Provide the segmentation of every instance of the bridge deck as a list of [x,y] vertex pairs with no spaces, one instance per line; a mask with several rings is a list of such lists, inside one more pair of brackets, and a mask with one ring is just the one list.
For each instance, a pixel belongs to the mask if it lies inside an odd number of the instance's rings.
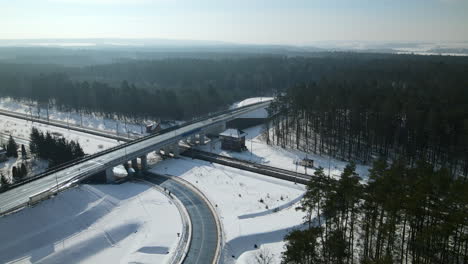
[[219,124],[233,119],[241,115],[254,110],[268,106],[270,102],[263,102],[244,107],[223,112],[222,114],[202,119],[197,122],[193,122],[169,132],[157,135],[142,140],[138,140],[117,147],[111,151],[106,151],[93,155],[92,158],[77,162],[69,165],[62,169],[7,191],[0,194],[0,215],[23,206],[27,204],[29,197],[53,188],[57,185],[62,185],[71,181],[85,178],[108,168],[116,166],[133,159],[139,157],[164,146],[175,143],[187,136],[200,131],[204,129],[208,129]]

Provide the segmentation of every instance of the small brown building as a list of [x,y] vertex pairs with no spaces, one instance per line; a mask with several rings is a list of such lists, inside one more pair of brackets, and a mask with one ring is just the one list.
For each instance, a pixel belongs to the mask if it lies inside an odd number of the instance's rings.
[[230,128],[219,134],[221,141],[221,148],[224,150],[231,150],[239,152],[246,150],[245,141],[245,137],[247,134],[241,130],[235,129]]

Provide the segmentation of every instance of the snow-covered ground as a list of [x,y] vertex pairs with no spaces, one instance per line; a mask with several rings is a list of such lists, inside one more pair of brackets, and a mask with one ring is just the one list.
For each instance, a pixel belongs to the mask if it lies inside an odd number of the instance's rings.
[[181,218],[177,209],[173,202],[160,192],[145,184],[129,183],[118,185],[84,185],[68,190],[49,200],[43,202],[32,208],[26,208],[14,214],[0,218],[0,263],[34,263],[39,262],[50,263],[167,263],[176,249],[178,241],[177,233],[181,233],[182,227]]
[[274,97],[252,97],[254,98],[249,98],[233,104],[234,105],[230,108],[237,108],[253,104],[260,102],[262,102],[269,101],[274,99]]
[[27,175],[29,176],[38,174],[44,172],[48,167],[48,162],[44,160],[33,159],[29,158],[24,160],[21,157],[21,153],[19,152],[20,157],[16,158],[12,157],[5,161],[4,162],[0,162],[0,173],[4,175],[4,176],[8,178],[10,183],[14,181],[12,177],[12,171],[13,167],[20,168],[23,163],[24,163],[27,169]]
[[[126,135],[129,133],[136,135],[144,134],[145,131],[144,122],[152,122],[149,120],[139,120],[138,124],[135,120],[126,122],[125,120],[120,120],[116,117],[114,118],[110,118],[94,113],[92,114],[72,112],[64,112],[54,108],[49,108],[49,119],[60,121],[91,128],[113,132],[118,131],[119,134]],[[24,114],[32,115],[36,117],[40,116],[42,119],[47,120],[47,106],[39,107],[39,113],[37,106],[27,102],[21,102],[8,97],[0,97],[0,109],[11,111]]]
[[[12,135],[19,146],[24,144],[27,150],[29,147],[29,139],[32,127],[35,127],[43,132],[49,132],[55,135],[64,137],[68,140],[74,140],[79,142],[86,154],[92,154],[117,145],[123,143],[116,140],[97,136],[72,130],[51,126],[36,122],[34,123],[24,120],[0,115],[0,146],[7,144],[9,135]],[[32,159],[29,155],[27,160],[22,160],[20,148],[19,150],[19,158],[10,158],[5,162],[0,162],[0,172],[11,179],[11,171],[13,166],[21,166],[21,163],[25,163],[28,170],[28,175],[35,175],[40,173],[47,169],[47,162],[42,160]]]
[[[249,98],[239,102],[233,104],[230,108],[233,109],[245,106],[256,103],[261,102],[269,101],[275,99],[272,97],[256,97],[252,98]],[[268,117],[268,113],[266,109],[267,108],[261,108],[243,115],[239,117],[242,118],[266,118]]]
[[[44,132],[48,131],[56,135],[65,137],[68,140],[74,140],[79,142],[86,154],[92,154],[117,145],[122,142],[115,140],[96,136],[89,134],[57,127],[35,122],[34,123],[24,120],[0,115],[0,132],[18,138],[23,141],[28,141],[33,126]],[[17,142],[20,144],[25,142]]]
[[[202,146],[196,147],[202,150],[212,152],[217,154],[255,162],[274,167],[295,171],[302,173],[313,174],[314,169],[308,168],[301,166],[296,166],[295,161],[305,158],[314,160],[314,164],[316,167],[320,166],[324,168],[326,174],[330,173],[331,176],[338,177],[348,163],[346,162],[323,156],[317,154],[307,153],[292,149],[284,149],[280,147],[271,145],[267,145],[261,134],[266,129],[262,126],[256,126],[244,130],[247,134],[245,144],[249,151],[239,152],[241,153],[222,150],[220,141],[216,139]],[[357,173],[364,179],[368,177],[368,166],[357,164],[356,169]]]
[[[312,174],[315,170],[310,168],[306,168],[302,166],[296,166],[296,162],[305,158],[314,160],[315,167],[323,167],[326,173],[332,176],[338,177],[349,162],[346,162],[331,158],[328,156],[309,153],[293,149],[284,149],[280,147],[266,144],[262,134],[266,130],[262,124],[254,127],[242,130],[247,133],[245,144],[249,151],[239,153],[235,152],[225,151],[221,149],[221,141],[215,140],[206,145],[196,147],[202,150],[211,152],[222,155],[250,161],[302,173]],[[272,97],[256,97],[246,99],[231,106],[231,109],[240,107],[260,102],[275,99]],[[268,115],[266,109],[260,109],[246,115],[245,118],[266,118]],[[357,164],[356,171],[363,179],[367,178],[369,166]]]
[[280,263],[281,254],[284,245],[283,238],[292,228],[300,228],[303,221],[303,213],[295,210],[305,190],[304,186],[241,170],[197,160],[186,158],[164,160],[156,165],[152,170],[157,173],[178,176],[188,181],[201,190],[216,207],[223,225],[226,244],[223,253],[224,263],[252,263],[255,254],[261,250],[267,249],[274,258],[274,263]]

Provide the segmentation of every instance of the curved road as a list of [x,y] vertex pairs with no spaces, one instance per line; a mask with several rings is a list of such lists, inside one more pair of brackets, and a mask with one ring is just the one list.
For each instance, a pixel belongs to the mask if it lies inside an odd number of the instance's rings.
[[213,262],[218,242],[218,237],[215,219],[211,211],[208,206],[201,197],[188,188],[178,182],[165,177],[158,176],[147,172],[144,179],[165,188],[176,196],[186,208],[190,217],[192,224],[192,237],[190,246],[186,257],[183,263],[186,264],[209,264]]

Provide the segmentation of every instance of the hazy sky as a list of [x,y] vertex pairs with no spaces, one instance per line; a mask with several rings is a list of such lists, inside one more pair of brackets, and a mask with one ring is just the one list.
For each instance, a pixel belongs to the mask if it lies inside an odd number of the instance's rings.
[[0,39],[35,38],[153,38],[207,40],[215,40],[242,43],[296,44],[301,45],[327,40],[385,41],[468,41],[468,0],[228,0],[0,0]]

